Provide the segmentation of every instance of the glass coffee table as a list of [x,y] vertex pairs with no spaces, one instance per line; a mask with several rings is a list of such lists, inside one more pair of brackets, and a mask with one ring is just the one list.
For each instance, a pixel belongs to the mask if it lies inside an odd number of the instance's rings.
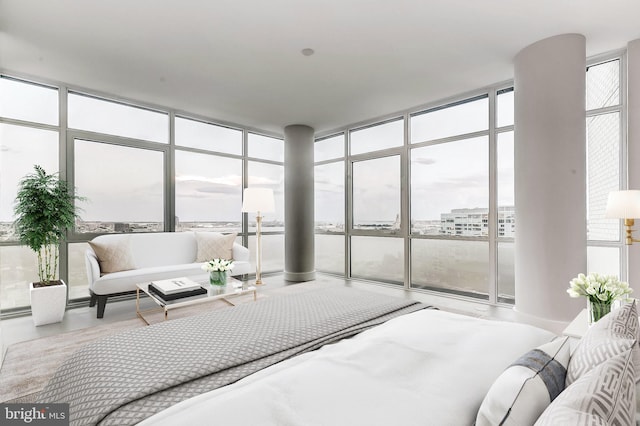
[[[201,277],[189,277],[199,283],[208,293],[199,295],[170,300],[165,300],[155,293],[149,290],[149,282],[137,284],[136,295],[136,315],[148,325],[150,325],[149,321],[145,318],[145,314],[164,311],[164,320],[168,319],[169,310],[181,308],[209,302],[216,300],[221,300],[232,306],[236,305],[229,298],[252,293],[254,302],[257,298],[257,291],[256,287],[231,277],[228,278],[226,286],[217,286],[209,284],[208,280],[208,276]],[[140,301],[141,293],[145,294],[158,305],[158,308],[140,310]]]

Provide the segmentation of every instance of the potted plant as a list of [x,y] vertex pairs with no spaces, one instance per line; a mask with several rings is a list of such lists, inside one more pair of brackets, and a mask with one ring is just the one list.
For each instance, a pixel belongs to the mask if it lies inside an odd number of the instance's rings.
[[20,244],[27,246],[37,254],[39,282],[30,283],[30,296],[33,320],[36,326],[62,321],[66,306],[67,292],[66,284],[57,278],[57,273],[59,254],[59,244],[65,237],[66,231],[73,227],[77,216],[75,201],[83,199],[75,195],[75,191],[55,174],[47,174],[41,166],[34,165],[35,172],[27,175],[20,181],[14,207],[15,219],[14,224]]
[[234,264],[233,260],[229,260],[225,259],[216,258],[211,260],[204,263],[201,267],[205,271],[209,272],[209,281],[211,285],[224,286],[227,284],[227,273],[234,268]]
[[578,297],[585,296],[587,299],[588,324],[592,325],[611,311],[613,302],[617,300],[625,301],[630,300],[630,295],[633,291],[627,282],[621,282],[616,275],[605,275],[597,273],[590,273],[587,275],[581,273],[575,278],[570,281],[570,287],[566,290],[570,297]]

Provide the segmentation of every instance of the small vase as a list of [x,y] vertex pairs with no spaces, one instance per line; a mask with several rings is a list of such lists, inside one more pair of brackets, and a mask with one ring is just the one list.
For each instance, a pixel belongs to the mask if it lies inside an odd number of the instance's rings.
[[612,302],[607,302],[599,301],[595,302],[590,299],[586,299],[588,300],[588,315],[589,325],[592,325],[603,317],[611,311]]
[[211,271],[209,277],[209,281],[211,285],[220,286],[225,286],[227,281],[227,275],[226,271]]

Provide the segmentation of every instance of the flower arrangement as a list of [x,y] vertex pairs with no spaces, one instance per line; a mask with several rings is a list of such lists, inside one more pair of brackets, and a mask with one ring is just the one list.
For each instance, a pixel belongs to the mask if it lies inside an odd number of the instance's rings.
[[615,275],[603,275],[596,273],[591,273],[588,275],[580,274],[575,278],[570,281],[570,286],[567,292],[571,297],[576,297],[585,296],[593,302],[598,302],[611,303],[616,300],[627,300],[632,291],[627,282],[621,282]]
[[587,297],[590,323],[595,322],[611,311],[611,303],[617,300],[629,301],[629,296],[633,290],[629,287],[628,283],[619,281],[618,277],[614,275],[604,275],[596,273],[591,273],[587,275],[580,274],[575,278],[570,281],[570,285],[566,292],[572,297],[578,297],[583,296]]
[[224,272],[231,271],[234,266],[234,262],[231,260],[221,259],[217,258],[206,262],[202,265],[202,269],[208,272]]
[[234,266],[233,260],[229,260],[216,258],[206,262],[202,265],[202,269],[209,272],[209,281],[211,285],[220,286],[225,286],[227,282],[227,271],[231,271]]

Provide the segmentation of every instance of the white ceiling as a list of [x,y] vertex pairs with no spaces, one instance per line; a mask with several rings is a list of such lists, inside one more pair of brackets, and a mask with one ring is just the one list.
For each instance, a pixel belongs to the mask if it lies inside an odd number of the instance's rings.
[[[564,33],[580,33],[586,36],[588,56],[626,47],[627,42],[640,37],[640,0],[273,0],[120,0],[98,1],[74,0],[0,0],[0,67],[6,72],[38,77],[278,133],[288,124],[307,124],[320,133],[350,124],[396,112],[513,78],[512,58],[524,47],[543,38]],[[313,57],[300,54],[303,48],[315,49]]]

